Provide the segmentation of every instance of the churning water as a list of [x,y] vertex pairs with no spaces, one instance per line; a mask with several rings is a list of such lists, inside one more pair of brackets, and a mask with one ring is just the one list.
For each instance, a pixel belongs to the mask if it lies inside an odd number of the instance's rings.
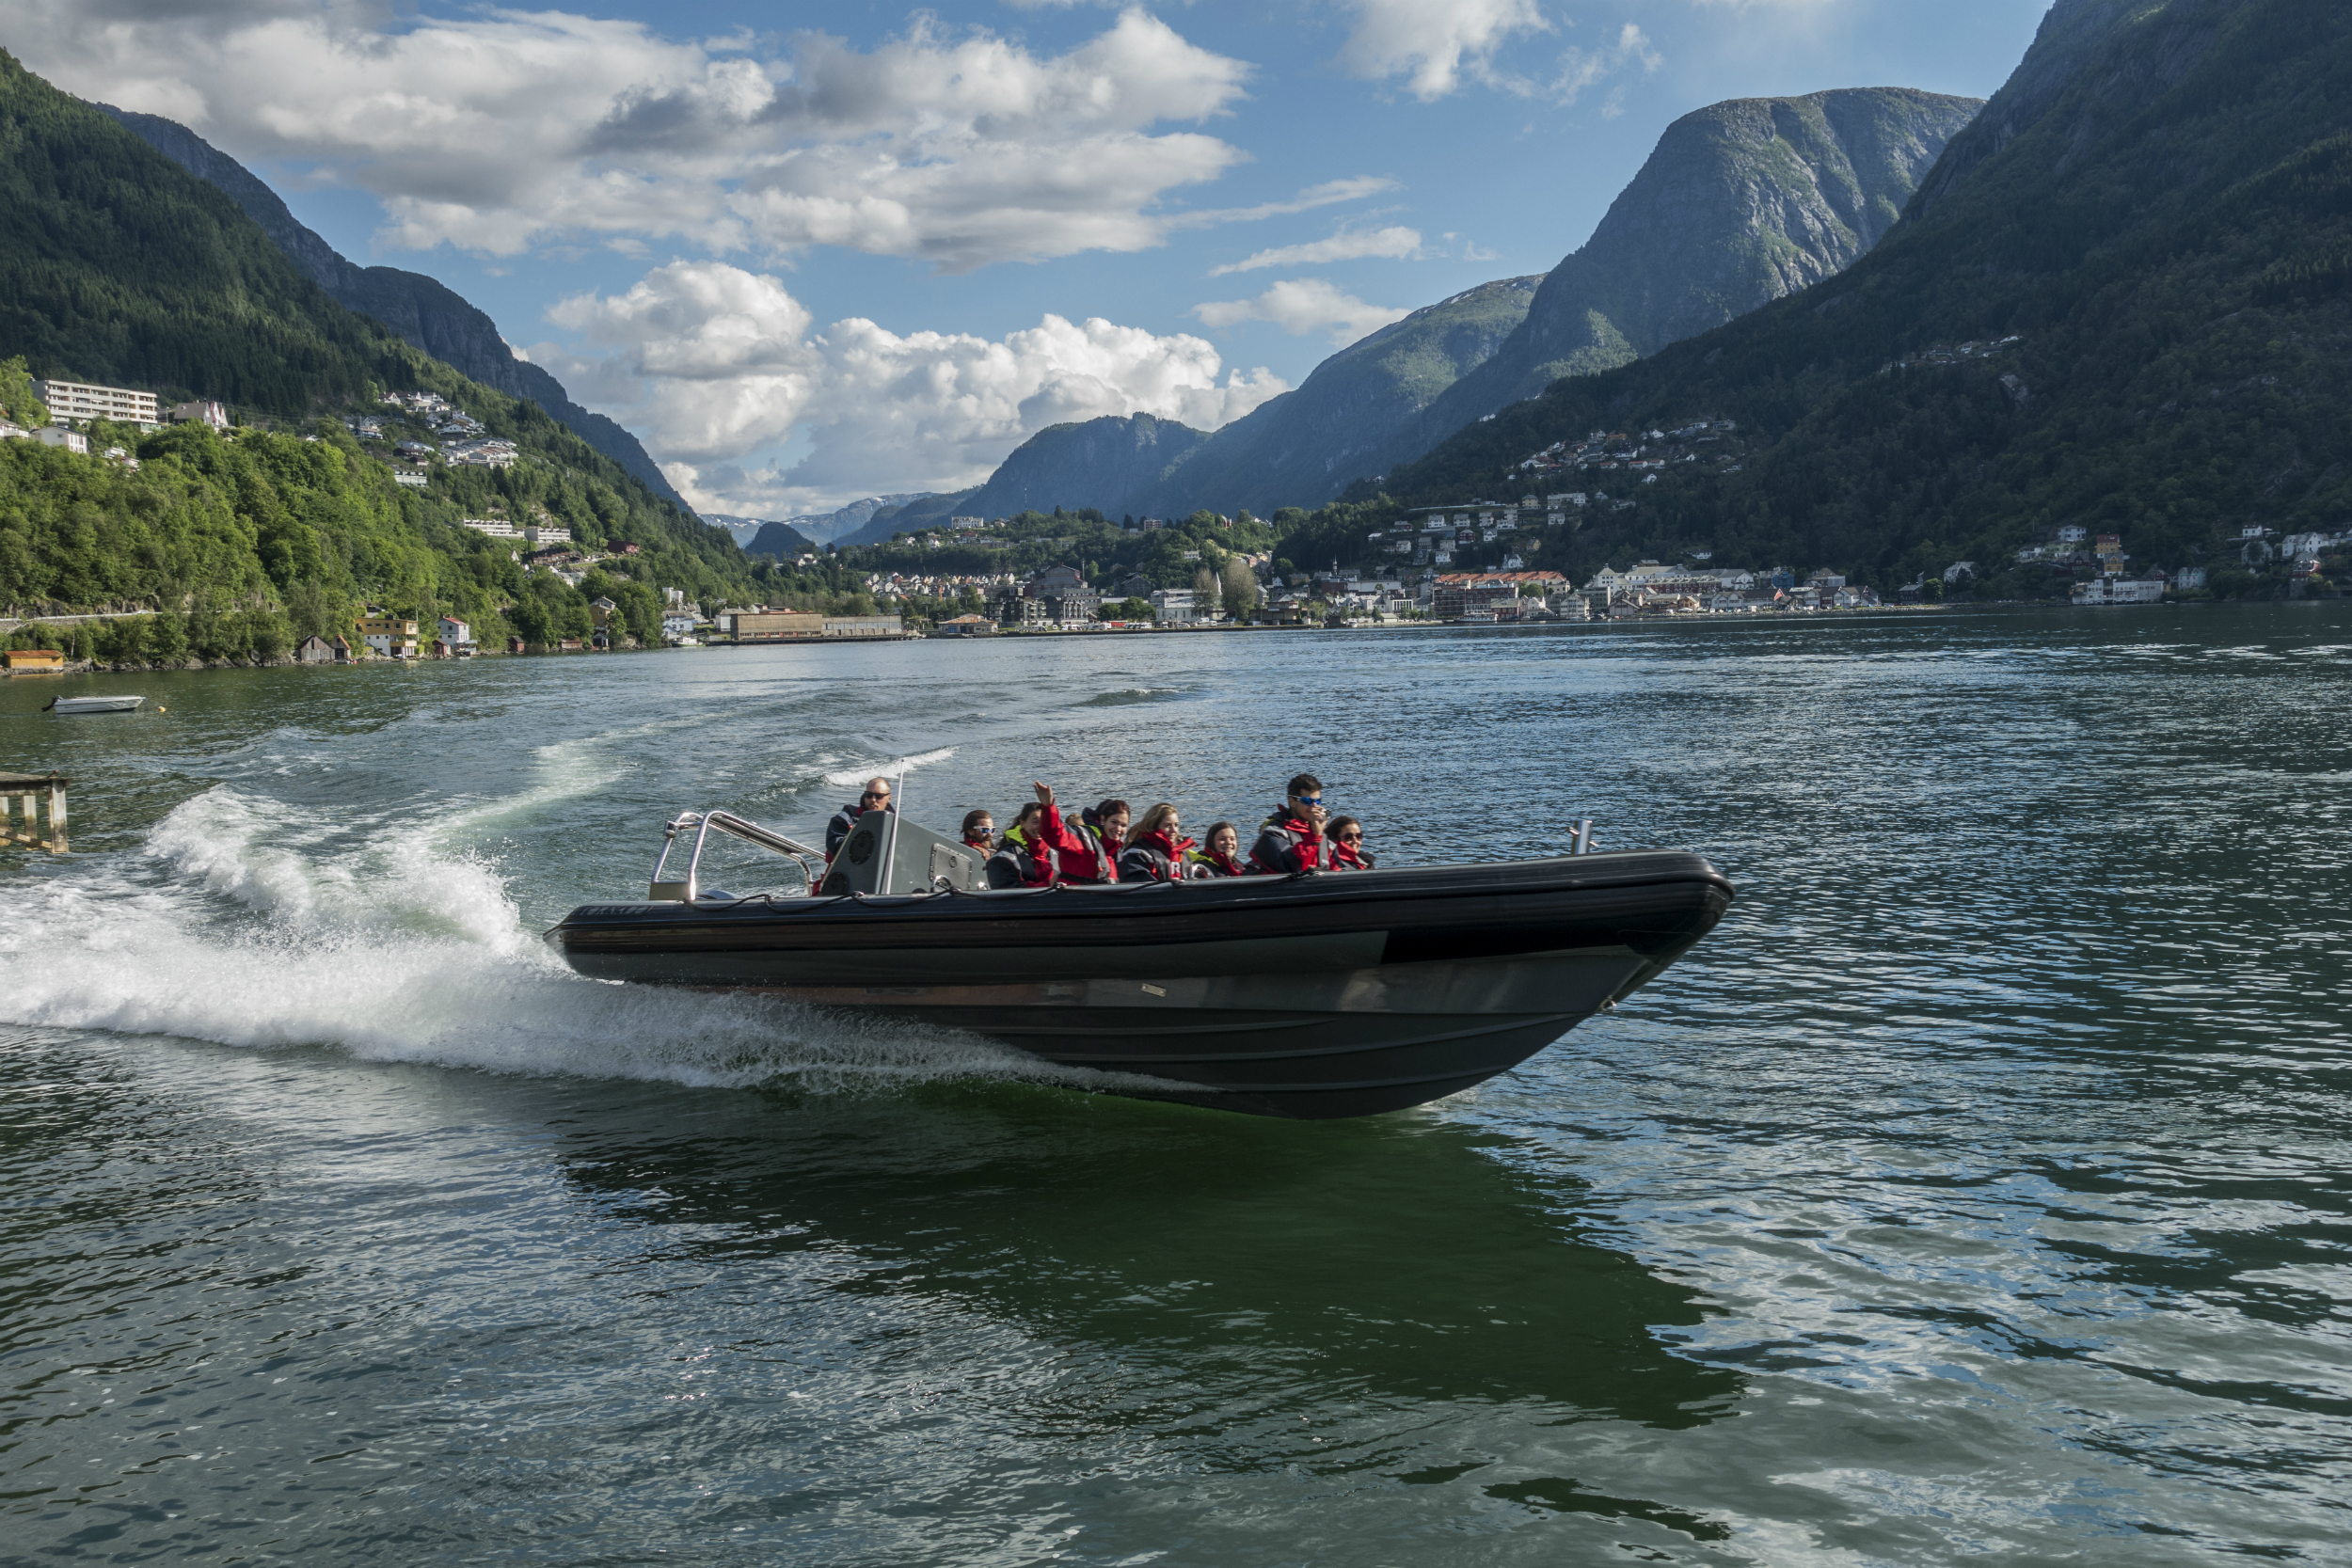
[[[87,679],[76,689],[143,689],[168,713],[57,721],[35,711],[56,684],[0,684],[0,766],[72,775],[74,854],[1,860],[0,1552],[12,1560],[1344,1564],[2190,1562],[2352,1560],[2352,615],[2330,604],[1755,625],[1031,641]],[[1252,824],[1304,766],[1397,863],[1549,853],[1587,815],[1606,847],[1684,845],[1713,856],[1742,890],[1725,924],[1655,987],[1474,1094],[1366,1122],[1295,1126],[1119,1099],[984,1041],[573,977],[536,938],[574,902],[641,892],[667,814],[720,805],[809,838],[866,775],[908,766],[905,806],[934,828],[1022,800],[1031,779]],[[775,875],[746,849],[707,878],[741,891]]]

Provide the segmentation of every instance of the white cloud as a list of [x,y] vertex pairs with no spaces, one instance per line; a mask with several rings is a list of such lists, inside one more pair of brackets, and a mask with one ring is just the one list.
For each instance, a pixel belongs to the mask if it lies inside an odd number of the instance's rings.
[[1376,81],[1404,76],[1408,90],[1425,103],[1455,91],[1465,71],[1483,79],[1493,80],[1491,62],[1497,48],[1515,35],[1550,30],[1534,0],[1349,0],[1355,21],[1341,60],[1358,76]]
[[1320,279],[1279,280],[1255,299],[1203,303],[1194,308],[1193,314],[1211,328],[1224,328],[1248,321],[1265,321],[1295,336],[1326,329],[1334,347],[1343,347],[1410,313],[1406,309],[1385,308],[1366,303]]
[[775,254],[819,243],[926,259],[947,270],[1091,249],[1134,250],[1161,243],[1176,219],[1153,209],[1171,192],[1216,179],[1245,155],[1215,135],[1166,126],[1219,117],[1242,95],[1250,66],[1196,46],[1141,9],[1128,9],[1094,39],[1051,56],[982,30],[953,32],[920,13],[905,34],[863,54],[826,35],[802,33],[767,56],[737,41],[680,42],[640,24],[553,11],[496,10],[404,20],[377,0],[168,6],[128,0],[21,0],[11,8],[9,46],[32,68],[72,91],[180,119],[238,157],[290,157],[377,195],[392,216],[385,238],[408,249],[444,243],[507,256],[551,239],[684,240],[721,253],[747,247]]
[[1212,268],[1211,277],[1272,267],[1307,265],[1366,258],[1409,259],[1420,254],[1422,241],[1418,230],[1405,227],[1391,227],[1370,231],[1343,231],[1322,240],[1258,251],[1239,261]]
[[[691,502],[722,512],[772,515],[833,504],[874,492],[958,488],[980,482],[1019,443],[1052,423],[1141,411],[1215,429],[1288,388],[1266,369],[1225,373],[1215,346],[1187,333],[1164,337],[1094,318],[1077,324],[1054,315],[1000,340],[931,332],[897,335],[864,318],[849,318],[814,332],[809,315],[776,278],[710,261],[658,267],[623,294],[577,296],[555,307],[549,317],[601,352],[586,356],[538,344],[531,356],[565,380],[577,398],[647,433],[649,446]],[[798,439],[808,441],[807,453],[789,466],[745,471],[759,451]]]
[[[1610,76],[1634,68],[1645,74],[1655,72],[1662,63],[1662,58],[1640,26],[1627,22],[1613,40],[1591,51],[1571,47],[1560,56],[1558,73],[1550,88],[1551,95],[1565,103],[1574,103],[1582,92]],[[1604,109],[1604,114],[1613,118],[1613,107]]]

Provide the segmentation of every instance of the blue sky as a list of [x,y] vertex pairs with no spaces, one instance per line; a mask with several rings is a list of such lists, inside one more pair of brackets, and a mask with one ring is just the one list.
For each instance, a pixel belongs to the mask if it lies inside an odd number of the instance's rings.
[[179,119],[271,181],[303,219],[353,259],[432,273],[491,313],[509,341],[558,372],[580,400],[625,420],[704,509],[781,516],[871,494],[973,483],[1025,436],[1058,420],[1146,410],[1208,428],[1300,381],[1331,349],[1408,310],[1490,278],[1544,272],[1581,243],[1672,119],[1720,99],[1886,85],[1989,96],[2023,55],[2046,0],[1338,0],[1311,6],[885,5],[608,4],[533,11],[390,0],[28,0],[0,25],[0,42],[68,91]]

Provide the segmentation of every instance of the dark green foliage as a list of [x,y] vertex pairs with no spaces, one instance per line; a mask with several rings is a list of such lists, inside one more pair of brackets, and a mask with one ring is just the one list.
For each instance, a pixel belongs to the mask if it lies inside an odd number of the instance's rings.
[[[1629,512],[1601,515],[1574,540],[1572,570],[1707,543],[1722,562],[1836,566],[1883,584],[1964,557],[1998,570],[2003,592],[2047,591],[2006,568],[2016,549],[2062,521],[2120,532],[2137,564],[2200,562],[2247,521],[2292,531],[2338,528],[2352,503],[2352,302],[2345,290],[2352,224],[2352,14],[2319,0],[2060,1],[2012,83],[1948,149],[1902,224],[1848,273],[1648,360],[1604,374],[1563,381],[1391,475],[1384,488],[1406,503],[1518,493],[1516,461],[1565,436],[1717,417],[1738,419],[1752,445],[1739,474],[1672,473]],[[1931,347],[2011,335],[2025,341],[2000,354],[1938,368],[1885,368]]]

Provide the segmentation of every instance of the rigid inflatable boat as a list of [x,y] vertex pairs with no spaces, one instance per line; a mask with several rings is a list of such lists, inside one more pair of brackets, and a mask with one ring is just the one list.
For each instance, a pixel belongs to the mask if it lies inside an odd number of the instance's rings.
[[[821,879],[815,850],[722,812],[676,818],[646,901],[582,905],[548,933],[572,967],[585,975],[635,983],[767,994],[811,1006],[966,1030],[1057,1063],[1118,1074],[1111,1091],[1291,1118],[1345,1117],[1412,1106],[1467,1088],[1514,1067],[1655,977],[1718,923],[1732,898],[1731,883],[1701,856],[1676,852],[1577,853],[1532,862],[1093,887],[987,890],[976,852],[880,811],[862,817]],[[716,830],[802,860],[810,893],[739,897],[696,886],[703,842]],[[683,879],[668,879],[671,847],[691,830],[695,854]]]

